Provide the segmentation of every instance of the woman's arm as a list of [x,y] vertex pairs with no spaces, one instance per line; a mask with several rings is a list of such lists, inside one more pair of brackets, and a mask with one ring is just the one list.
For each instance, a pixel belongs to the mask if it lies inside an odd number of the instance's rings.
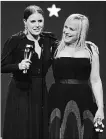
[[19,70],[18,63],[13,63],[13,56],[12,56],[15,49],[18,44],[18,39],[17,41],[16,37],[12,37],[8,39],[4,45],[1,57],[1,73],[9,73]]
[[92,58],[91,73],[90,80],[94,96],[95,96],[97,106],[99,107],[97,108],[103,108],[104,107],[103,98],[103,91],[102,82],[100,76],[100,70],[99,57],[98,50],[97,52],[95,48],[94,50],[94,46],[91,46],[92,48],[93,53]]

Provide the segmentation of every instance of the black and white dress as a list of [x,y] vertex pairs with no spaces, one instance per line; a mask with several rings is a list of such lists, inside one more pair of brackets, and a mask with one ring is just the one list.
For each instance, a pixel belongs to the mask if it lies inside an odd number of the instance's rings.
[[65,57],[62,57],[54,59],[52,67],[53,67],[53,74],[55,79],[55,83],[53,83],[50,89],[49,94],[49,122],[49,139],[98,139],[98,136],[94,129],[93,120],[95,113],[97,109],[97,106],[93,98],[93,95],[91,87],[89,81],[89,79],[91,71],[91,62],[90,58],[83,58]]

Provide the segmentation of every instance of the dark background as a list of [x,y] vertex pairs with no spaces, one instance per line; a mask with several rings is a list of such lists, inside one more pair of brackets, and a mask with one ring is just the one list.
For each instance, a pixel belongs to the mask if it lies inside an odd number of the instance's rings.
[[[87,40],[89,40],[93,42],[99,47],[100,55],[100,73],[103,85],[104,95],[104,101],[106,104],[106,94],[105,96],[106,88],[106,64],[105,66],[106,60],[106,45],[105,36],[106,31],[105,24],[106,12],[105,10],[106,6],[106,2],[104,1],[55,1],[35,1],[37,2],[31,1],[7,1],[2,1],[1,4],[1,51],[2,49],[4,44],[8,37],[24,29],[23,20],[23,13],[26,6],[34,4],[39,6],[43,9],[44,13],[45,23],[45,29],[46,31],[50,31],[57,35],[58,39],[62,38],[61,37],[63,26],[66,19],[70,14],[75,13],[80,13],[86,15],[89,19],[90,23],[90,27]],[[7,93],[8,86],[10,78],[10,74],[2,74],[1,77],[1,131],[3,131],[3,124],[5,109],[6,99],[8,94]],[[61,8],[61,11],[59,11],[59,17],[54,17],[56,16],[49,17],[49,13],[47,10],[47,8],[52,6],[52,4],[56,4],[56,7]],[[48,89],[53,81],[52,72],[51,68],[47,75],[47,83]],[[106,128],[105,128],[103,133],[100,135],[100,139],[106,139]],[[105,121],[105,126],[106,124],[106,119]]]

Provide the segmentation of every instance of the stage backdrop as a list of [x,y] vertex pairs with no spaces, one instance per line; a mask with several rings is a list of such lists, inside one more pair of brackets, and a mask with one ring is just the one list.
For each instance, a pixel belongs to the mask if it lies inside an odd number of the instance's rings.
[[[82,1],[78,1],[80,2],[74,1],[40,1],[42,2],[36,1],[37,2],[31,1],[18,1],[14,1],[8,2],[10,1],[4,2],[2,0],[1,5],[1,51],[7,38],[16,33],[19,31],[24,29],[23,20],[23,13],[26,6],[34,4],[39,6],[43,9],[44,13],[45,21],[45,28],[44,28],[46,31],[50,31],[57,35],[57,36],[60,40],[64,23],[66,19],[70,14],[75,13],[80,13],[85,15],[89,18],[90,22],[90,27],[88,36],[87,40],[89,40],[93,42],[99,47],[100,55],[100,71],[101,77],[103,84],[104,96],[104,100],[106,103],[106,94],[105,96],[106,88],[106,41],[105,43],[106,38],[105,34],[106,28],[105,29],[106,24],[105,23],[106,13],[105,9],[106,7],[106,3],[105,1],[99,2],[101,1],[88,1],[90,2]],[[1,77],[1,119],[2,123],[1,127],[3,132],[3,125],[5,109],[6,100],[8,93],[7,95],[7,90],[10,78],[10,74],[2,74]],[[61,11],[58,12],[58,17],[55,16],[49,17],[49,11],[47,11],[47,8],[52,7],[53,4],[55,4],[57,8],[61,8]],[[53,81],[52,70],[50,69],[47,75],[47,83],[48,89]],[[100,139],[106,139],[106,129],[105,127],[104,132],[104,133],[100,135]],[[106,118],[106,113],[105,116]],[[106,126],[106,121],[105,124]]]

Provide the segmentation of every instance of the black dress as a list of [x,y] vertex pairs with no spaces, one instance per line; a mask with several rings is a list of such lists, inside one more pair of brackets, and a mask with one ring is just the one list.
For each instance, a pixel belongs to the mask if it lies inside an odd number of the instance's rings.
[[48,96],[49,102],[49,139],[98,139],[98,136],[94,129],[93,123],[93,119],[97,108],[96,104],[93,98],[93,95],[89,81],[90,74],[91,70],[91,66],[90,59],[86,58],[81,58],[65,57],[62,57],[54,59],[53,66],[53,72],[55,80],[55,83],[53,83],[50,89],[49,94],[49,98]]
[[11,80],[10,85],[9,83],[8,95],[6,105],[5,116],[3,134],[3,139],[43,139],[48,138],[48,121],[47,110],[48,112],[47,103],[47,95],[48,95],[45,81],[45,77],[49,67],[50,67],[51,63],[52,51],[55,45],[56,41],[56,39],[52,33],[44,32],[42,33],[40,37],[39,44],[40,45],[42,50],[40,60],[38,57],[37,53],[33,51],[33,54],[31,59],[32,63],[29,70],[27,70],[27,74],[23,74],[23,71],[19,70],[18,65],[24,58],[24,53],[26,45],[27,44],[31,44],[34,48],[34,42],[27,39],[26,35],[22,32],[19,32],[8,39],[5,44],[2,55],[1,70],[2,73],[12,73]]

